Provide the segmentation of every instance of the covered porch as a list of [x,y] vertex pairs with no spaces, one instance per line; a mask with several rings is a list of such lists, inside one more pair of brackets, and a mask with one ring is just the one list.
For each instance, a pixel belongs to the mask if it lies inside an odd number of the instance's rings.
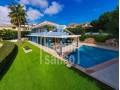
[[63,56],[63,47],[65,50],[65,47],[70,47],[66,49],[69,49],[67,51],[69,52],[70,49],[76,47],[76,49],[79,45],[79,39],[80,35],[41,35],[37,34],[39,35],[32,35],[34,34],[28,36],[28,37],[30,41],[37,43],[50,48],[55,50],[58,54]]

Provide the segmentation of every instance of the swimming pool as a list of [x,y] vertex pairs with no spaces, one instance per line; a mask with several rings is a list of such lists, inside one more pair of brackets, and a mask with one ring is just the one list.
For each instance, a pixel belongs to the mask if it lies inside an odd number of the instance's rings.
[[108,61],[114,58],[118,57],[119,54],[118,51],[114,51],[100,48],[89,46],[83,45],[78,49],[77,49],[73,52],[66,56],[65,55],[65,59],[66,59],[71,62],[80,66],[84,68],[89,68],[98,64],[100,64],[104,62]]

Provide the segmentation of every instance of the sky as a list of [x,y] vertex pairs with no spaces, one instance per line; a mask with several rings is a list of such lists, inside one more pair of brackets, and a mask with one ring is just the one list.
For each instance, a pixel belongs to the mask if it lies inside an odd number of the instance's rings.
[[102,13],[110,11],[116,8],[119,4],[119,0],[0,0],[0,24],[10,24],[10,17],[9,19],[8,15],[10,11],[8,8],[9,5],[14,1],[23,5],[27,15],[27,21],[31,24],[37,24],[44,21],[49,21],[54,22],[59,24],[63,24],[67,25],[73,23],[77,23],[77,24],[81,23],[92,22],[90,21],[97,19]]

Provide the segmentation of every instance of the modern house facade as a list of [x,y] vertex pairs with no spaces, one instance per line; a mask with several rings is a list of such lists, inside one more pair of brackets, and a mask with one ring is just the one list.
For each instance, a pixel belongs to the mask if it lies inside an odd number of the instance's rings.
[[[43,22],[33,27],[32,26],[31,32],[32,33],[26,36],[30,39],[28,40],[32,40],[30,41],[40,44],[44,46],[46,46],[50,48],[56,49],[56,48],[65,46],[65,45],[70,43],[74,40],[76,40],[76,45],[79,39],[79,35],[70,35],[70,33],[64,31],[64,30],[66,27],[66,25],[61,25],[54,23],[46,21],[44,22]],[[49,29],[43,26],[47,26],[45,25],[51,26],[55,27],[51,30],[47,30]]]

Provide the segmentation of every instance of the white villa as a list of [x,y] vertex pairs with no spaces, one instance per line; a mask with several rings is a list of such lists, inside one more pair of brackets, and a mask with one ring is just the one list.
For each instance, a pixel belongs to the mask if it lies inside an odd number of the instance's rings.
[[[32,26],[31,32],[32,33],[26,36],[30,39],[28,40],[32,40],[30,41],[40,44],[44,46],[46,46],[50,48],[52,48],[56,50],[56,48],[64,47],[64,46],[69,44],[73,42],[74,41],[76,42],[76,46],[78,46],[79,39],[79,35],[70,35],[70,33],[64,31],[64,30],[66,27],[66,25],[60,25],[52,22],[46,21],[45,21],[41,23],[33,27]],[[48,25],[56,27],[52,30],[50,31],[48,31],[47,28],[45,28],[41,27],[45,25]]]

